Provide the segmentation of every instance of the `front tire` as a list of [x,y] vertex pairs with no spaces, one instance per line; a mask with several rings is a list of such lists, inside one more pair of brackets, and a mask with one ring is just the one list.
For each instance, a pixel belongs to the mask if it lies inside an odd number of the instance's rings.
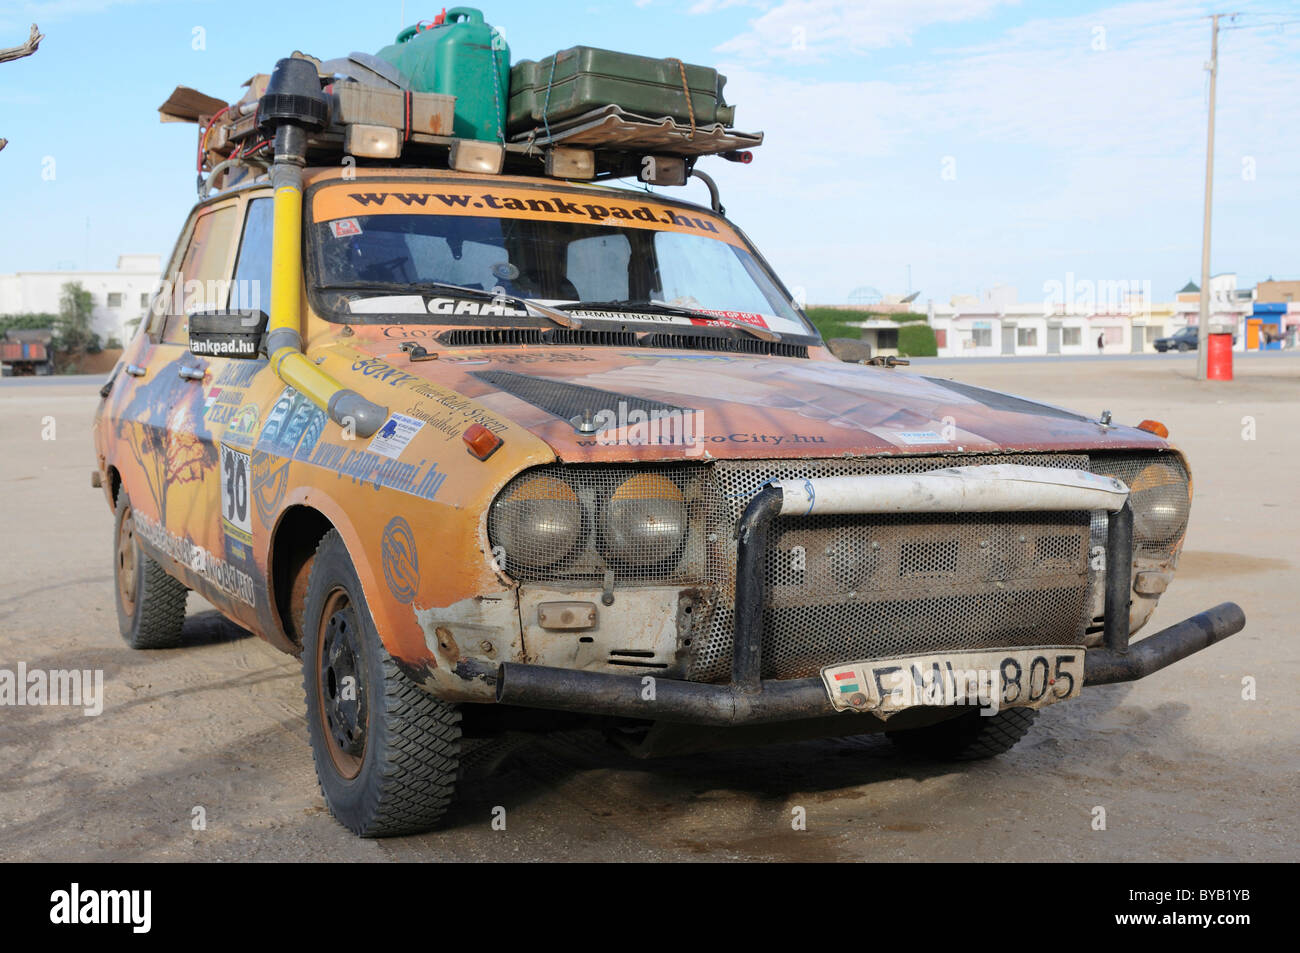
[[1038,710],[1025,708],[1008,708],[990,716],[984,716],[977,710],[968,711],[955,718],[925,727],[886,733],[891,741],[902,751],[909,754],[940,760],[966,761],[987,758],[1004,753],[1016,745],[1030,729],[1038,716]]
[[328,532],[318,546],[307,589],[303,621],[304,641],[302,654],[309,734],[317,775],[326,803],[334,817],[351,831],[366,838],[422,833],[435,825],[452,802],[459,764],[461,730],[459,709],[427,694],[401,671],[384,648],[367,607],[358,577],[337,530]]
[[167,574],[159,563],[147,555],[135,535],[134,513],[125,489],[118,492],[115,511],[115,531],[114,574],[117,613],[121,635],[130,648],[140,650],[174,648],[181,645],[188,590],[184,584]]

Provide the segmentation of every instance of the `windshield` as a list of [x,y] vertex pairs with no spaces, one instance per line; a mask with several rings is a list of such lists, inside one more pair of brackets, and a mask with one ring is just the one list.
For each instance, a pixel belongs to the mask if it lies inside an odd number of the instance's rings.
[[[725,221],[705,213],[613,193],[610,197],[536,189],[451,193],[433,190],[451,187],[379,183],[380,191],[357,191],[357,185],[325,187],[314,197],[309,246],[325,316],[350,321],[446,322],[449,316],[495,324],[528,314],[513,298],[491,299],[493,293],[532,299],[569,309],[584,321],[676,325],[741,323],[792,334],[812,334],[780,287]],[[438,286],[459,285],[463,292]]]

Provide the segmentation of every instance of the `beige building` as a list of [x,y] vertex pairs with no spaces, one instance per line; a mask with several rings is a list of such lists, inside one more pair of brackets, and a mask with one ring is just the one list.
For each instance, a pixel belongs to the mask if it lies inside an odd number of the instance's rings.
[[1300,280],[1276,280],[1270,279],[1257,283],[1255,300],[1260,303],[1300,303]]

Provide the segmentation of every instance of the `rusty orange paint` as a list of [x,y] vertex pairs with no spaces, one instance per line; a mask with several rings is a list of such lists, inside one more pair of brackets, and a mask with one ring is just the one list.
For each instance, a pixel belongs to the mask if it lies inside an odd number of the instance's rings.
[[[452,347],[438,342],[440,332],[464,326],[429,313],[412,322],[326,321],[302,288],[305,353],[336,380],[402,417],[385,446],[349,433],[277,378],[265,361],[196,358],[172,330],[184,315],[150,317],[127,347],[111,391],[97,413],[93,439],[110,503],[115,474],[155,555],[224,614],[280,647],[293,648],[276,590],[289,582],[272,577],[275,534],[297,507],[313,509],[339,532],[356,569],[370,613],[389,653],[414,671],[432,672],[476,650],[454,640],[438,652],[419,614],[480,599],[514,599],[514,585],[495,565],[485,526],[488,508],[501,489],[522,470],[552,462],[612,462],[1007,451],[1169,449],[1155,432],[1101,427],[1084,418],[1019,412],[970,398],[919,375],[837,362],[812,335],[803,358],[638,347],[531,345]],[[690,231],[741,248],[750,248],[741,233],[717,214],[641,193],[506,176],[491,179],[431,170],[368,170],[308,169],[308,216],[319,223],[364,213],[514,216],[558,220],[570,215],[551,199],[581,206],[590,219],[658,231]],[[690,443],[637,442],[634,423],[611,427],[605,441],[482,377],[484,371],[508,372],[611,396],[630,395],[683,409],[697,428]],[[413,361],[402,344],[425,346],[438,360]],[[240,207],[270,193],[261,185],[238,195]],[[181,378],[185,367],[202,368],[202,380]],[[121,372],[126,364],[146,368],[143,377]],[[468,195],[464,206],[437,196]]]

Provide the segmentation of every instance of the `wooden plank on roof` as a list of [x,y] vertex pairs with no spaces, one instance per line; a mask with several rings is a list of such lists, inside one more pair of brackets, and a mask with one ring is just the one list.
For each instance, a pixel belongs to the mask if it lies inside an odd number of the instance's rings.
[[198,122],[201,116],[212,116],[227,105],[225,101],[211,97],[186,86],[177,86],[165,103],[159,107],[160,121],[165,122]]

